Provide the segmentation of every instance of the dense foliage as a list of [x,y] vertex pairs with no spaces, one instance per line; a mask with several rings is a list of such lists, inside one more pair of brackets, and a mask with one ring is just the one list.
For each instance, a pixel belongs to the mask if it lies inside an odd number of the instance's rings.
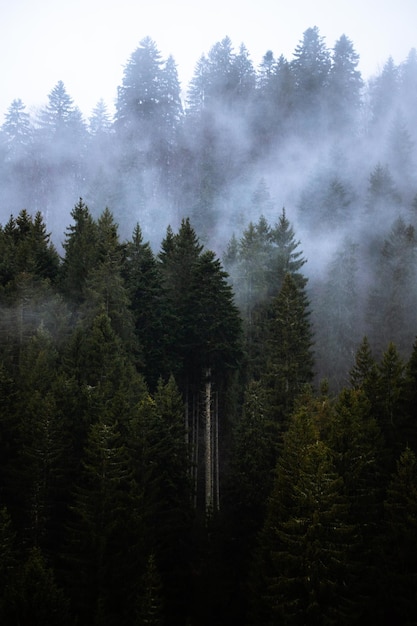
[[329,50],[316,27],[306,30],[290,61],[268,51],[256,70],[244,45],[236,53],[227,37],[200,58],[184,104],[173,58],[163,60],[153,40],[143,40],[126,65],[113,120],[101,100],[87,124],[60,81],[35,120],[19,99],[11,104],[0,133],[1,216],[0,235],[0,623],[7,625],[60,624],[71,626],[153,625],[408,624],[417,623],[417,326],[416,159],[417,57],[414,49],[399,67],[390,58],[380,73],[365,84],[357,68],[359,57],[345,34]]

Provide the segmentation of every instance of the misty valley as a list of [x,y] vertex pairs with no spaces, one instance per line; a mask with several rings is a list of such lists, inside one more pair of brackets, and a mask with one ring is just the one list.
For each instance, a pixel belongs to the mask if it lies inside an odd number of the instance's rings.
[[236,50],[227,36],[200,57],[186,92],[180,85],[174,58],[163,59],[154,40],[145,37],[127,61],[112,113],[101,99],[87,121],[59,80],[40,110],[30,112],[19,98],[11,103],[0,129],[0,619],[1,625],[135,626],[416,624],[417,615],[417,50],[397,66],[391,57],[369,80],[362,79],[353,42],[344,34],[329,49],[317,26],[305,30],[290,60],[269,50],[256,68],[244,43]]

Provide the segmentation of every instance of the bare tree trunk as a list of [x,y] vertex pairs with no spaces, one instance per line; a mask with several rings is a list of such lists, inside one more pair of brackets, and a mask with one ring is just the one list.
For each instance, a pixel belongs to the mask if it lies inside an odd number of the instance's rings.
[[205,501],[206,511],[212,510],[214,504],[213,499],[213,434],[212,411],[212,400],[211,396],[212,392],[211,374],[210,367],[206,371],[205,394],[205,477]]
[[195,393],[193,393],[193,400],[192,413],[193,427],[192,450],[193,467],[194,497],[194,506],[197,506],[198,475],[199,449],[199,403]]
[[216,500],[215,504],[217,509],[221,508],[220,507],[220,496],[219,473],[219,426],[218,403],[218,391],[215,394],[215,494]]

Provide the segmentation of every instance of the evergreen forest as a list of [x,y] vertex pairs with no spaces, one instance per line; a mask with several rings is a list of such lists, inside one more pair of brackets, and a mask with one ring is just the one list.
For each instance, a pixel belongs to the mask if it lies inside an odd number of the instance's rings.
[[42,110],[30,114],[20,99],[12,101],[0,130],[0,621],[3,626],[144,626],[413,625],[417,620],[417,50],[397,66],[391,57],[370,79],[363,80],[353,42],[344,34],[330,49],[316,26],[305,30],[290,60],[269,50],[256,68],[244,43],[236,50],[227,36],[202,55],[184,94],[173,58],[163,59],[153,39],[145,38],[127,61],[112,114],[101,99],[87,121],[60,81],[53,87]]

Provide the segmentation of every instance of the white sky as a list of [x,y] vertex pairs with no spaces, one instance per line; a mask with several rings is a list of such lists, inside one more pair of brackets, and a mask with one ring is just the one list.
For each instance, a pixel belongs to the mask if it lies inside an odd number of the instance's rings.
[[59,80],[64,82],[67,91],[87,118],[99,99],[103,98],[112,113],[118,87],[122,80],[124,66],[142,38],[149,36],[154,40],[164,59],[171,54],[175,58],[183,90],[187,87],[199,57],[226,36],[230,36],[236,52],[243,41],[256,67],[267,50],[272,50],[276,58],[283,53],[289,61],[306,28],[317,25],[329,48],[343,33],[349,37],[361,59],[359,68],[365,79],[380,70],[390,54],[397,64],[405,60],[411,48],[417,47],[417,0],[126,0],[0,0],[0,124],[13,99],[20,97],[29,110],[46,104],[48,95]]

